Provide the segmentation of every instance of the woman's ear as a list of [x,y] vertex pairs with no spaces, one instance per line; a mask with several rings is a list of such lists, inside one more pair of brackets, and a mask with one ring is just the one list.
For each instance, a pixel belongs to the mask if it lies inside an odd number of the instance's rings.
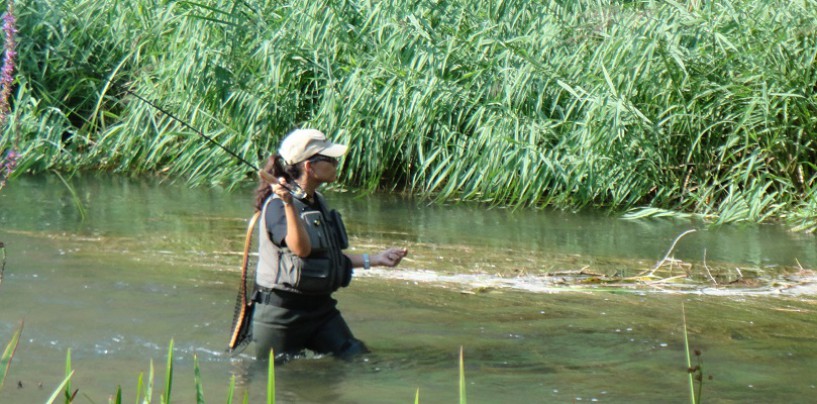
[[312,162],[308,160],[307,159],[304,163],[303,167],[305,172],[310,174],[314,174],[312,167]]

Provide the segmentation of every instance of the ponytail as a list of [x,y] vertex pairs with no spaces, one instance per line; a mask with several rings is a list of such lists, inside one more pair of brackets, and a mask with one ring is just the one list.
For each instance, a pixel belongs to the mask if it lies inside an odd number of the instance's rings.
[[282,157],[278,154],[271,155],[264,167],[259,174],[259,184],[255,191],[255,206],[256,211],[262,211],[264,203],[272,193],[270,186],[272,184],[271,180],[283,177],[288,182],[292,182],[301,176],[302,170],[302,166],[300,163],[295,165],[287,165]]

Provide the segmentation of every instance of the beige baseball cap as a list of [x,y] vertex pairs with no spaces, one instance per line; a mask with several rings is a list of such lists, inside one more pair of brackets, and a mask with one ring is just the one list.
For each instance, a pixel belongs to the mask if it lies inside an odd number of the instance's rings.
[[344,155],[348,149],[346,145],[336,144],[327,140],[325,135],[321,131],[314,129],[296,129],[288,134],[281,144],[279,149],[279,153],[288,165],[293,165],[304,161],[313,156],[318,154],[330,157],[338,158]]

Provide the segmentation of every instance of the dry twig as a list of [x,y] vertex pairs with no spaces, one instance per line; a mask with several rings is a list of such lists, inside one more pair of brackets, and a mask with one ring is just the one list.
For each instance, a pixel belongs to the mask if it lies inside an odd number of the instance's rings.
[[658,262],[654,267],[649,270],[644,271],[637,275],[638,277],[643,276],[653,276],[656,270],[662,266],[669,258],[676,245],[681,238],[688,234],[696,231],[695,229],[691,229],[682,233],[675,239],[667,252],[663,258],[663,259]]

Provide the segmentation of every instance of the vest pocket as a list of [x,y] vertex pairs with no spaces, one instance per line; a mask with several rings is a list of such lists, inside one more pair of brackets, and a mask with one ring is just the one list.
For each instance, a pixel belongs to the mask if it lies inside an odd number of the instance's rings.
[[332,275],[332,264],[330,258],[313,258],[301,259],[292,254],[280,254],[279,267],[277,283],[306,294],[328,294],[334,291]]
[[331,275],[332,271],[332,267],[331,260],[327,258],[310,258],[304,260],[300,273],[300,277],[295,287],[299,290],[309,293],[330,293],[333,291]]
[[306,227],[307,233],[310,239],[312,254],[323,252],[330,248],[330,243],[327,224],[321,212],[317,211],[310,211],[302,214],[302,218]]

